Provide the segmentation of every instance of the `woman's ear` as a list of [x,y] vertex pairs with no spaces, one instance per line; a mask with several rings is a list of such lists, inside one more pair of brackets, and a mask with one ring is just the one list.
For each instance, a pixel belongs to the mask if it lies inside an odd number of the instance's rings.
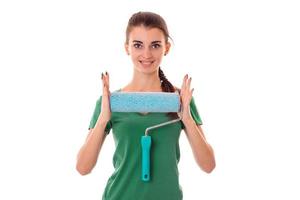
[[164,55],[166,56],[168,53],[170,49],[171,45],[170,41],[169,43],[168,41],[166,44],[166,47]]
[[129,50],[129,46],[126,42],[124,45],[125,50],[128,56],[129,54],[130,56]]

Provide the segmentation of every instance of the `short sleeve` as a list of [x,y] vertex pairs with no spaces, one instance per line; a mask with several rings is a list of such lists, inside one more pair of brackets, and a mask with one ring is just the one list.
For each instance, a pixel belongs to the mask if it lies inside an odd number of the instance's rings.
[[[203,124],[197,108],[194,100],[194,97],[192,97],[190,104],[190,109],[191,115],[197,125],[201,125]],[[182,129],[186,128],[185,127],[184,125],[181,121]]]
[[[99,116],[101,112],[101,109],[102,95],[96,102],[95,108],[92,116],[90,122],[88,129],[94,128],[98,119]],[[111,121],[109,121],[106,126],[105,128],[105,132],[108,134],[110,131],[112,127],[112,125]]]

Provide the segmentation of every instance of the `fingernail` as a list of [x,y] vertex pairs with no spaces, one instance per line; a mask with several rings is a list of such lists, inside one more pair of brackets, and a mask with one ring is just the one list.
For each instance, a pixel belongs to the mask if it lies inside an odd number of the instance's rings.
[[103,79],[103,73],[101,73],[101,79]]
[[106,70],[105,74],[108,75],[107,71]]

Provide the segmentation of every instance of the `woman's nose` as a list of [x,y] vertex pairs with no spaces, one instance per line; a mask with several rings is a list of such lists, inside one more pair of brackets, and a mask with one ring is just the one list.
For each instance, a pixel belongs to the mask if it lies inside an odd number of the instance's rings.
[[151,49],[147,48],[144,48],[143,53],[142,52],[143,57],[148,58],[152,57],[152,54]]

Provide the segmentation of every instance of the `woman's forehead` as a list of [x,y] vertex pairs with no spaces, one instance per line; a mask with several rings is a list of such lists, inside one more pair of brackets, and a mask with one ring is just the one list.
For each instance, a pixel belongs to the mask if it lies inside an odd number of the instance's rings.
[[163,33],[160,29],[156,28],[146,28],[143,26],[137,26],[139,27],[134,27],[129,34],[129,39],[131,42],[137,40],[135,41],[148,42],[159,41],[163,42],[164,40],[164,35]]

